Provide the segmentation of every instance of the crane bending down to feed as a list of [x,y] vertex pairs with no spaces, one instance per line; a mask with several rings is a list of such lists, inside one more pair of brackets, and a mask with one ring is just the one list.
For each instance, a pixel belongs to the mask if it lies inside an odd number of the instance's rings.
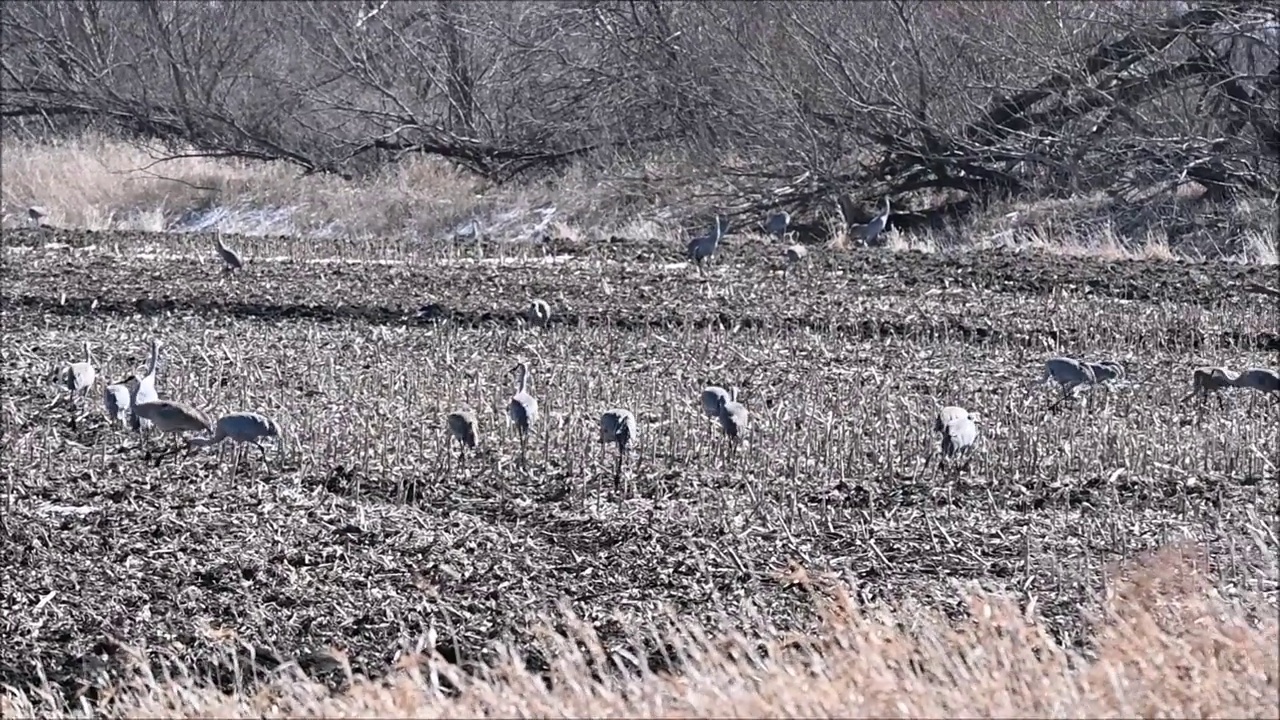
[[1089,369],[1094,374],[1094,381],[1099,384],[1105,383],[1118,380],[1123,380],[1126,374],[1124,368],[1118,362],[1110,361],[1102,361],[1097,363],[1086,363]]
[[446,425],[451,436],[459,442],[462,447],[462,459],[465,460],[466,449],[475,449],[478,443],[478,424],[476,415],[472,410],[465,408],[449,414],[446,419]]
[[944,457],[949,458],[969,454],[977,440],[978,430],[975,422],[979,419],[977,413],[970,413],[960,406],[946,406],[940,410],[935,420],[934,431],[941,434],[941,446]]
[[1038,383],[1043,383],[1051,379],[1062,387],[1063,395],[1054,405],[1055,407],[1068,398],[1079,386],[1096,383],[1096,378],[1090,366],[1073,358],[1059,356],[1046,361],[1044,373]]
[[1280,394],[1280,372],[1266,368],[1249,368],[1239,375],[1235,382],[1236,387],[1250,388],[1269,395],[1273,393]]
[[1198,367],[1192,372],[1192,391],[1182,398],[1181,403],[1198,394],[1202,402],[1211,394],[1217,398],[1220,406],[1225,406],[1221,391],[1229,387],[1250,388],[1266,394],[1280,393],[1280,375],[1277,371],[1263,368],[1251,368],[1243,372],[1237,372],[1225,367]]
[[1211,393],[1217,398],[1220,406],[1226,405],[1220,393],[1225,388],[1235,386],[1240,374],[1225,367],[1215,367],[1205,366],[1194,369],[1192,375],[1192,391],[1181,399],[1182,403],[1199,393],[1202,404]]
[[719,411],[722,404],[731,400],[732,396],[730,392],[719,386],[708,386],[702,391],[700,400],[703,411],[705,415],[713,419],[719,419]]
[[621,475],[622,459],[630,444],[635,439],[636,431],[636,423],[634,415],[630,411],[623,409],[612,409],[604,412],[600,419],[600,443],[615,443],[618,453],[615,468],[615,485],[620,481]]
[[133,405],[131,413],[134,423],[143,420],[149,421],[159,432],[169,434],[179,434],[187,432],[213,432],[214,425],[207,414],[201,410],[185,403],[161,400],[150,401]]
[[48,215],[47,210],[40,206],[31,206],[28,210],[28,217],[33,227],[39,227],[43,226]]
[[263,461],[267,460],[266,451],[261,442],[264,438],[280,436],[279,426],[270,418],[257,412],[236,412],[221,416],[215,423],[212,437],[193,437],[188,440],[189,448],[204,447],[218,444],[229,438],[238,443],[248,443],[258,447]]
[[520,435],[521,447],[521,459],[523,464],[526,456],[527,440],[530,428],[537,419],[538,409],[537,399],[531,393],[529,389],[531,385],[531,375],[526,362],[521,361],[512,369],[517,378],[517,391],[510,399],[508,407],[508,417],[515,425]]
[[703,261],[713,257],[720,241],[728,229],[728,225],[722,216],[716,215],[714,225],[709,234],[695,238],[687,244],[687,254],[696,264],[701,273]]
[[214,235],[215,245],[218,254],[224,265],[224,273],[228,273],[242,268],[242,261],[238,253],[227,246],[222,239],[222,234],[219,229]]

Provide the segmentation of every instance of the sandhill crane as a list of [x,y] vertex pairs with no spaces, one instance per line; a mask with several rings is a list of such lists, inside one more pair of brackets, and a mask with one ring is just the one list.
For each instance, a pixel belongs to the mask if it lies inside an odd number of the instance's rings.
[[775,237],[780,241],[782,241],[789,228],[791,217],[786,211],[781,211],[768,216],[765,222],[764,227],[766,233]]
[[[153,402],[160,399],[155,385],[161,342],[153,338],[150,342],[150,348],[146,375],[139,379],[136,375],[124,381],[130,390],[131,404],[135,406],[142,403]],[[131,413],[129,419],[130,426],[133,431],[138,432],[150,429],[151,425],[150,421]]]
[[1280,373],[1275,370],[1264,368],[1249,368],[1240,374],[1234,383],[1236,387],[1253,389],[1265,394],[1280,393]]
[[718,418],[721,428],[728,439],[736,444],[749,428],[749,413],[744,405],[736,401],[736,387],[731,398],[720,403],[718,411]]
[[979,419],[977,413],[970,413],[960,406],[946,406],[940,410],[935,420],[934,431],[940,433],[942,440],[941,446],[944,457],[949,458],[968,453],[977,441],[978,431],[975,421]]
[[462,459],[465,459],[466,448],[475,449],[478,443],[478,422],[475,413],[467,407],[448,414],[446,418],[446,425],[451,436],[459,442],[462,447]]
[[46,209],[40,206],[30,206],[27,215],[33,227],[38,227],[43,226],[48,215]]
[[62,370],[62,382],[69,392],[69,400],[74,408],[76,395],[85,395],[96,381],[96,371],[92,364],[92,357],[89,343],[85,340],[83,347],[85,354],[85,361],[69,363]]
[[716,215],[714,225],[709,234],[695,238],[687,244],[687,252],[690,258],[694,260],[701,273],[703,261],[713,257],[720,241],[728,229],[728,223],[722,216]]
[[615,485],[620,481],[623,456],[636,435],[636,423],[634,415],[630,411],[623,409],[612,409],[604,412],[599,421],[601,443],[615,443],[618,453],[615,468]]
[[875,217],[868,223],[860,228],[857,233],[865,246],[873,246],[885,228],[890,214],[890,202],[888,196],[885,196],[883,209],[881,213]]
[[1096,383],[1096,378],[1089,365],[1073,358],[1059,356],[1046,361],[1044,374],[1038,382],[1043,383],[1051,379],[1060,385],[1063,391],[1063,396],[1054,406],[1064,401],[1081,385]]
[[214,238],[216,250],[220,258],[224,264],[224,273],[228,273],[242,268],[242,262],[239,255],[225,244],[220,229],[214,233]]
[[229,438],[238,443],[248,443],[258,447],[263,461],[267,460],[266,451],[261,442],[264,438],[280,436],[279,426],[270,418],[257,412],[236,412],[221,416],[214,425],[212,437],[193,437],[188,440],[188,447],[205,447],[218,444]]
[[1099,384],[1106,383],[1115,380],[1122,380],[1125,376],[1125,371],[1122,365],[1113,361],[1103,361],[1096,363],[1085,363],[1093,374],[1095,382]]
[[1235,386],[1241,374],[1224,367],[1203,366],[1194,369],[1192,375],[1192,390],[1179,401],[1183,402],[1198,394],[1202,402],[1211,394],[1218,398],[1220,406],[1225,405],[1220,392],[1225,388]]
[[153,338],[150,342],[147,371],[146,375],[139,379],[134,402],[149,402],[160,399],[155,385],[161,344],[159,340]]
[[548,303],[541,299],[533,299],[529,307],[526,312],[527,319],[531,322],[539,324],[544,328],[548,326],[551,318],[551,309]]
[[148,402],[135,404],[132,409],[131,418],[135,424],[139,419],[148,421],[161,433],[179,434],[187,432],[212,432],[214,424],[206,413],[190,405],[176,401],[157,400]]
[[730,392],[719,386],[708,386],[701,392],[701,405],[704,412],[707,416],[714,419],[718,419],[720,406],[724,403],[732,399]]
[[126,425],[131,414],[132,402],[129,378],[118,383],[108,384],[105,390],[103,401],[106,414],[113,424],[117,422]]
[[508,417],[515,425],[520,435],[521,445],[521,458],[524,463],[529,430],[536,420],[538,412],[538,403],[536,398],[530,393],[531,375],[526,362],[521,361],[512,369],[517,378],[517,391],[510,399],[508,407]]

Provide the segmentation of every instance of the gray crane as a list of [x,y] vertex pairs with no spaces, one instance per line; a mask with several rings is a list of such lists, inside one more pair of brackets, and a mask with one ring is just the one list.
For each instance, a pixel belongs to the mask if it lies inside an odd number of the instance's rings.
[[[143,377],[139,378],[135,375],[125,381],[130,390],[131,398],[131,406],[156,401],[160,399],[156,385],[156,376],[159,360],[159,355],[161,344],[159,340],[153,338],[150,342],[147,372]],[[151,425],[150,421],[140,417],[135,413],[131,413],[129,419],[130,428],[135,432],[142,432],[150,429]]]
[[1094,384],[1096,380],[1093,371],[1088,364],[1073,358],[1062,356],[1046,360],[1044,373],[1038,382],[1043,383],[1049,380],[1056,382],[1062,389],[1063,395],[1054,405],[1054,407],[1066,400],[1082,385]]
[[1235,386],[1241,374],[1225,367],[1217,366],[1202,366],[1194,369],[1192,375],[1192,390],[1179,401],[1183,402],[1198,394],[1202,403],[1212,394],[1217,398],[1220,406],[1226,405],[1220,392],[1226,388]]
[[86,357],[84,361],[69,363],[63,367],[61,375],[62,383],[69,393],[69,401],[74,408],[76,396],[84,396],[96,381],[96,371],[92,363],[92,357],[89,343],[85,341],[82,346]]
[[479,438],[477,416],[470,408],[463,408],[449,414],[446,418],[446,425],[451,436],[459,442],[462,448],[461,460],[465,460],[466,450],[476,448]]
[[191,449],[216,445],[227,439],[240,443],[252,444],[259,450],[263,461],[267,460],[266,450],[260,442],[267,437],[280,437],[280,430],[278,424],[268,416],[254,412],[234,412],[220,417],[214,424],[212,437],[193,437],[188,440],[188,445]]
[[702,392],[700,398],[701,406],[705,415],[713,419],[719,419],[719,411],[722,404],[731,400],[732,396],[730,392],[723,388],[718,386],[707,386]]
[[153,427],[161,433],[172,434],[180,434],[190,432],[213,432],[214,424],[206,413],[199,409],[185,403],[163,400],[150,401],[133,405],[131,416],[136,419],[149,421]]
[[30,206],[27,215],[33,227],[40,227],[44,225],[48,215],[47,210],[40,206]]
[[526,362],[521,361],[512,370],[517,379],[517,391],[510,399],[508,406],[508,416],[511,422],[515,424],[520,436],[522,464],[525,461],[528,435],[531,427],[536,421],[538,414],[538,400],[530,393],[531,381],[531,374]]
[[634,415],[628,410],[616,408],[605,411],[601,416],[599,424],[601,443],[614,443],[618,452],[615,467],[615,485],[620,484],[623,458],[636,436],[636,421]]
[[768,216],[764,224],[764,229],[766,233],[775,237],[781,242],[790,228],[791,216],[787,211],[781,211]]
[[96,381],[97,374],[92,364],[92,357],[89,344],[86,340],[83,345],[86,360],[70,363],[62,367],[60,375],[61,384],[68,390],[68,400],[71,410],[70,428],[74,431],[78,426],[78,415],[79,409],[76,401],[78,397],[85,397]]
[[741,436],[749,430],[749,413],[746,407],[736,400],[736,388],[734,388],[731,398],[720,403],[718,410],[718,418],[722,431],[734,447],[741,441]]
[[229,273],[242,268],[242,261],[238,253],[227,246],[223,240],[221,231],[217,230],[214,235],[215,246],[217,253],[224,265],[224,273]]
[[1124,379],[1126,372],[1124,368],[1120,363],[1114,361],[1106,360],[1095,363],[1091,362],[1086,364],[1094,377],[1094,382],[1101,384]]
[[941,409],[935,419],[934,430],[941,435],[941,445],[943,456],[949,458],[968,455],[977,441],[978,433],[976,422],[979,418],[977,413],[970,413],[960,406],[946,406]]
[[540,325],[544,328],[548,327],[551,319],[552,313],[550,306],[545,300],[539,299],[533,299],[530,303],[529,307],[526,311],[526,318],[531,322]]
[[113,425],[118,422],[123,426],[128,424],[132,408],[131,392],[128,378],[118,383],[108,384],[104,392],[103,403],[105,412]]
[[890,202],[888,196],[885,196],[883,209],[881,213],[873,218],[870,222],[858,229],[856,233],[860,238],[864,246],[874,246],[887,225],[887,221],[890,215]]
[[714,225],[708,234],[692,239],[687,245],[688,255],[696,264],[701,273],[703,261],[713,257],[722,238],[728,231],[728,222],[720,215],[716,215]]
[[1280,372],[1266,368],[1249,368],[1242,372],[1234,371],[1225,367],[1200,367],[1193,370],[1192,391],[1181,399],[1185,401],[1198,393],[1202,402],[1211,394],[1217,397],[1220,406],[1226,405],[1220,392],[1229,387],[1252,389],[1267,395],[1280,392]]
[[1275,370],[1266,368],[1249,368],[1240,374],[1235,383],[1236,387],[1253,389],[1265,394],[1280,393],[1280,373]]

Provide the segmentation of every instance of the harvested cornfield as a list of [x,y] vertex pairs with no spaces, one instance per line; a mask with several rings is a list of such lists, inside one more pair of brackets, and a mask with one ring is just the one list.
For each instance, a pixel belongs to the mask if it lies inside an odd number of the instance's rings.
[[[959,587],[968,582],[1034,609],[1059,644],[1087,654],[1094,641],[1081,612],[1097,605],[1110,563],[1180,540],[1201,548],[1222,593],[1276,596],[1277,404],[1257,393],[1233,392],[1224,406],[1180,402],[1196,365],[1272,366],[1280,340],[1274,301],[1239,290],[1268,280],[1268,268],[1174,262],[1123,262],[1005,253],[922,254],[814,249],[808,266],[786,273],[780,247],[727,241],[702,275],[683,262],[680,242],[655,240],[539,249],[348,247],[337,258],[292,238],[227,238],[247,258],[242,271],[226,276],[203,238],[34,230],[6,232],[6,278],[2,289],[5,489],[3,561],[10,609],[0,615],[0,684],[23,688],[51,683],[74,697],[129,678],[143,660],[157,673],[195,673],[225,687],[249,687],[290,661],[317,677],[332,679],[335,651],[351,672],[379,678],[429,636],[441,656],[465,668],[495,660],[494,642],[510,642],[535,673],[549,667],[549,649],[529,628],[564,601],[606,647],[669,618],[806,633],[818,622],[813,595],[793,579],[797,570],[849,587],[854,604],[914,602],[955,618],[969,611]],[[153,336],[166,347],[157,383],[161,395],[209,412],[261,411],[278,421],[285,452],[264,462],[255,453],[177,452],[147,463],[140,439],[97,415],[76,424],[48,370],[92,344],[100,378],[115,380],[141,366]],[[1061,392],[1032,384],[1055,354],[1123,362],[1127,378],[1052,408]],[[955,404],[980,413],[980,438],[968,465],[941,467],[933,419],[939,407]],[[741,445],[732,449],[698,403],[703,386],[735,386],[752,419]],[[513,365],[523,359],[532,370],[539,411],[523,465],[518,437],[505,425]],[[638,433],[615,483],[615,448],[599,444],[599,413],[615,406],[634,412]],[[465,404],[476,411],[478,448],[461,458],[444,417]],[[553,306],[547,327],[527,323],[524,311],[536,296]]]

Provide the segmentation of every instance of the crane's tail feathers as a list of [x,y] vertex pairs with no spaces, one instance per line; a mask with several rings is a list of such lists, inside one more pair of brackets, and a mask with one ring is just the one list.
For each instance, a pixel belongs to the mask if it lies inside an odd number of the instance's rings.
[[188,447],[205,447],[219,443],[225,438],[216,436],[212,437],[193,436],[188,441]]

